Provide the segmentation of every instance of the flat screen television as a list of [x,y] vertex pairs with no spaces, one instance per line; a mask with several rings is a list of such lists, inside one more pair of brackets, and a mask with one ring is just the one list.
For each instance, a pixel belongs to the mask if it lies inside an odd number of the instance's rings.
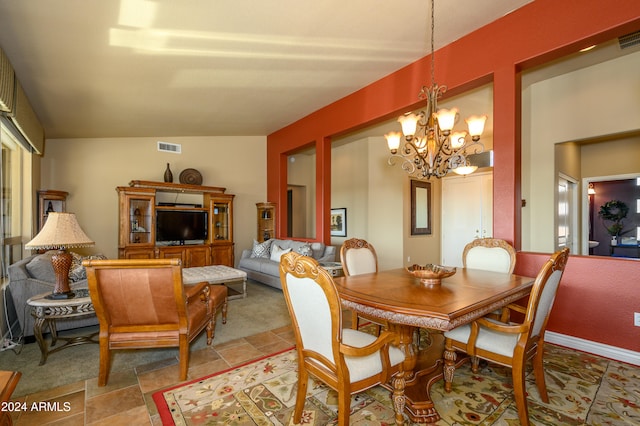
[[208,215],[206,211],[172,210],[158,210],[156,212],[156,241],[161,242],[179,244],[195,244],[200,243],[207,239],[208,235]]

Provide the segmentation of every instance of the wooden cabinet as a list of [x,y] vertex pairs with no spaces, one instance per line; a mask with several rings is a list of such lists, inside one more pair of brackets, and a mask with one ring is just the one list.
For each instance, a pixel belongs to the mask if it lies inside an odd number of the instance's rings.
[[69,192],[54,190],[37,190],[38,200],[38,231],[41,230],[45,223],[49,213],[54,212],[66,212],[66,200]]
[[263,242],[272,238],[275,238],[275,203],[263,202],[265,203],[256,203],[257,209],[257,242]]
[[171,246],[159,247],[157,250],[157,258],[169,259],[176,258],[181,260],[183,267],[194,267],[205,266],[213,264],[211,256],[211,245],[186,245],[184,246]]
[[233,267],[235,262],[234,253],[233,230],[233,200],[235,196],[231,194],[213,193],[203,195],[205,204],[209,209],[210,224],[209,222],[211,251],[212,255],[212,264],[218,264],[227,265]]
[[[130,259],[177,258],[181,260],[183,267],[193,267],[217,264],[234,267],[233,216],[233,194],[225,194],[225,188],[196,185],[143,181],[131,181],[129,186],[116,188],[119,195],[119,257]],[[156,231],[156,220],[158,211],[166,212],[171,210],[187,212],[207,212],[207,238],[196,243],[175,245],[168,243],[159,243]],[[202,203],[169,205],[158,202],[158,195],[165,192],[199,194],[202,198]]]

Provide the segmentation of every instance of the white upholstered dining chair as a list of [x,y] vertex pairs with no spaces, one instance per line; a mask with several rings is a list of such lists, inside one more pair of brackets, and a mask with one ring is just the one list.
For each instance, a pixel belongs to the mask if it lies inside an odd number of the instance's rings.
[[[502,239],[488,238],[480,238],[474,240],[466,245],[463,251],[462,259],[464,268],[485,270],[490,271],[507,273],[512,274],[515,267],[516,259],[516,251],[509,243]],[[504,322],[508,322],[509,309],[494,311],[489,315]]]
[[[374,273],[378,271],[378,267],[377,254],[373,245],[363,239],[352,238],[345,241],[342,245],[340,251],[340,258],[344,274],[348,276],[370,273]],[[360,324],[359,320],[361,317],[372,322],[376,325],[377,334],[379,334],[381,328],[388,328],[386,321],[368,316],[352,311],[352,328],[357,330]]]
[[338,393],[338,425],[349,425],[351,395],[379,384],[388,382],[393,375],[393,404],[396,410],[396,424],[403,424],[404,398],[404,380],[402,366],[404,359],[404,353],[391,343],[397,340],[397,335],[385,330],[377,337],[370,334],[342,327],[342,311],[339,296],[331,275],[319,265],[315,259],[290,252],[282,256],[280,263],[280,279],[295,333],[298,358],[298,381],[296,402],[293,419],[296,424],[300,422],[306,397],[308,383],[310,374],[326,384]]
[[[543,363],[544,349],[544,337],[547,321],[568,259],[569,249],[564,248],[551,256],[539,271],[532,288],[526,309],[520,305],[512,304],[507,307],[524,315],[524,321],[520,323],[505,323],[486,317],[445,332],[444,371],[445,391],[451,391],[456,359],[456,351],[466,352],[471,357],[479,358],[511,368],[514,392],[520,423],[525,426],[529,424],[525,387],[526,364],[529,359],[533,359],[533,370],[540,397],[546,404],[549,400],[545,382]],[[477,373],[477,363],[472,363],[472,370]]]
[[505,240],[492,238],[480,238],[474,240],[466,245],[463,251],[462,259],[464,268],[485,270],[499,272],[512,273],[515,267],[516,255],[515,249],[508,243]]

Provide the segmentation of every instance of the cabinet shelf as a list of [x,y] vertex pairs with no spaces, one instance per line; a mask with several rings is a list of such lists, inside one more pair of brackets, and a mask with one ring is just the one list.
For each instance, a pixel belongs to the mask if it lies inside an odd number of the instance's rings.
[[276,237],[275,220],[275,203],[263,202],[261,203],[256,203],[257,211],[257,241],[262,242]]

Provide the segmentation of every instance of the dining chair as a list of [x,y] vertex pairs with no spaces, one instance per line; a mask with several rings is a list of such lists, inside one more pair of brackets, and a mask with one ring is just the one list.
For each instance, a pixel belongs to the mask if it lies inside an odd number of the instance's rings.
[[516,255],[515,249],[505,240],[493,238],[478,238],[467,244],[463,250],[462,261],[463,259],[463,267],[473,269],[478,269],[512,274],[515,267]]
[[400,349],[392,345],[399,338],[396,334],[386,330],[377,337],[360,331],[342,327],[343,321],[340,299],[331,275],[319,265],[315,259],[292,252],[282,255],[279,268],[282,286],[295,334],[298,359],[298,381],[296,403],[293,418],[294,423],[300,423],[307,394],[309,375],[314,376],[338,393],[338,425],[349,425],[351,395],[392,380],[394,389],[392,395],[397,424],[404,424],[404,374],[402,365],[405,357]]
[[[377,255],[374,246],[363,239],[353,238],[344,241],[340,249],[340,258],[344,274],[347,276],[378,272],[378,268]],[[359,319],[363,318],[374,323],[376,327],[376,334],[380,333],[381,328],[388,329],[388,323],[384,320],[362,314],[352,311],[352,328],[357,330],[360,324]]]
[[99,323],[100,331],[99,335],[100,355],[98,386],[106,386],[111,362],[111,350],[175,347],[179,348],[180,381],[186,380],[187,376],[189,356],[189,344],[206,328],[208,346],[213,341],[214,308],[211,301],[209,284],[205,282],[187,286],[183,286],[181,262],[179,259],[119,259],[117,260],[87,260],[82,263],[86,269],[90,295]]
[[[516,304],[509,304],[508,308],[525,315],[522,323],[505,323],[486,317],[445,332],[444,370],[445,392],[451,391],[456,361],[456,351],[466,352],[470,356],[479,358],[511,368],[515,400],[521,425],[529,425],[525,388],[526,361],[532,359],[534,374],[540,397],[547,404],[549,400],[545,382],[543,362],[544,350],[544,334],[551,309],[568,259],[569,249],[565,247],[551,256],[541,268],[534,282],[526,308]],[[472,364],[472,370],[477,373],[477,364]]]
[[[516,251],[509,243],[502,239],[490,238],[478,238],[469,243],[464,247],[462,257],[464,268],[477,269],[497,272],[512,273],[515,267],[516,257]],[[492,317],[500,320],[505,323],[509,321],[509,309],[501,309],[488,314]]]

